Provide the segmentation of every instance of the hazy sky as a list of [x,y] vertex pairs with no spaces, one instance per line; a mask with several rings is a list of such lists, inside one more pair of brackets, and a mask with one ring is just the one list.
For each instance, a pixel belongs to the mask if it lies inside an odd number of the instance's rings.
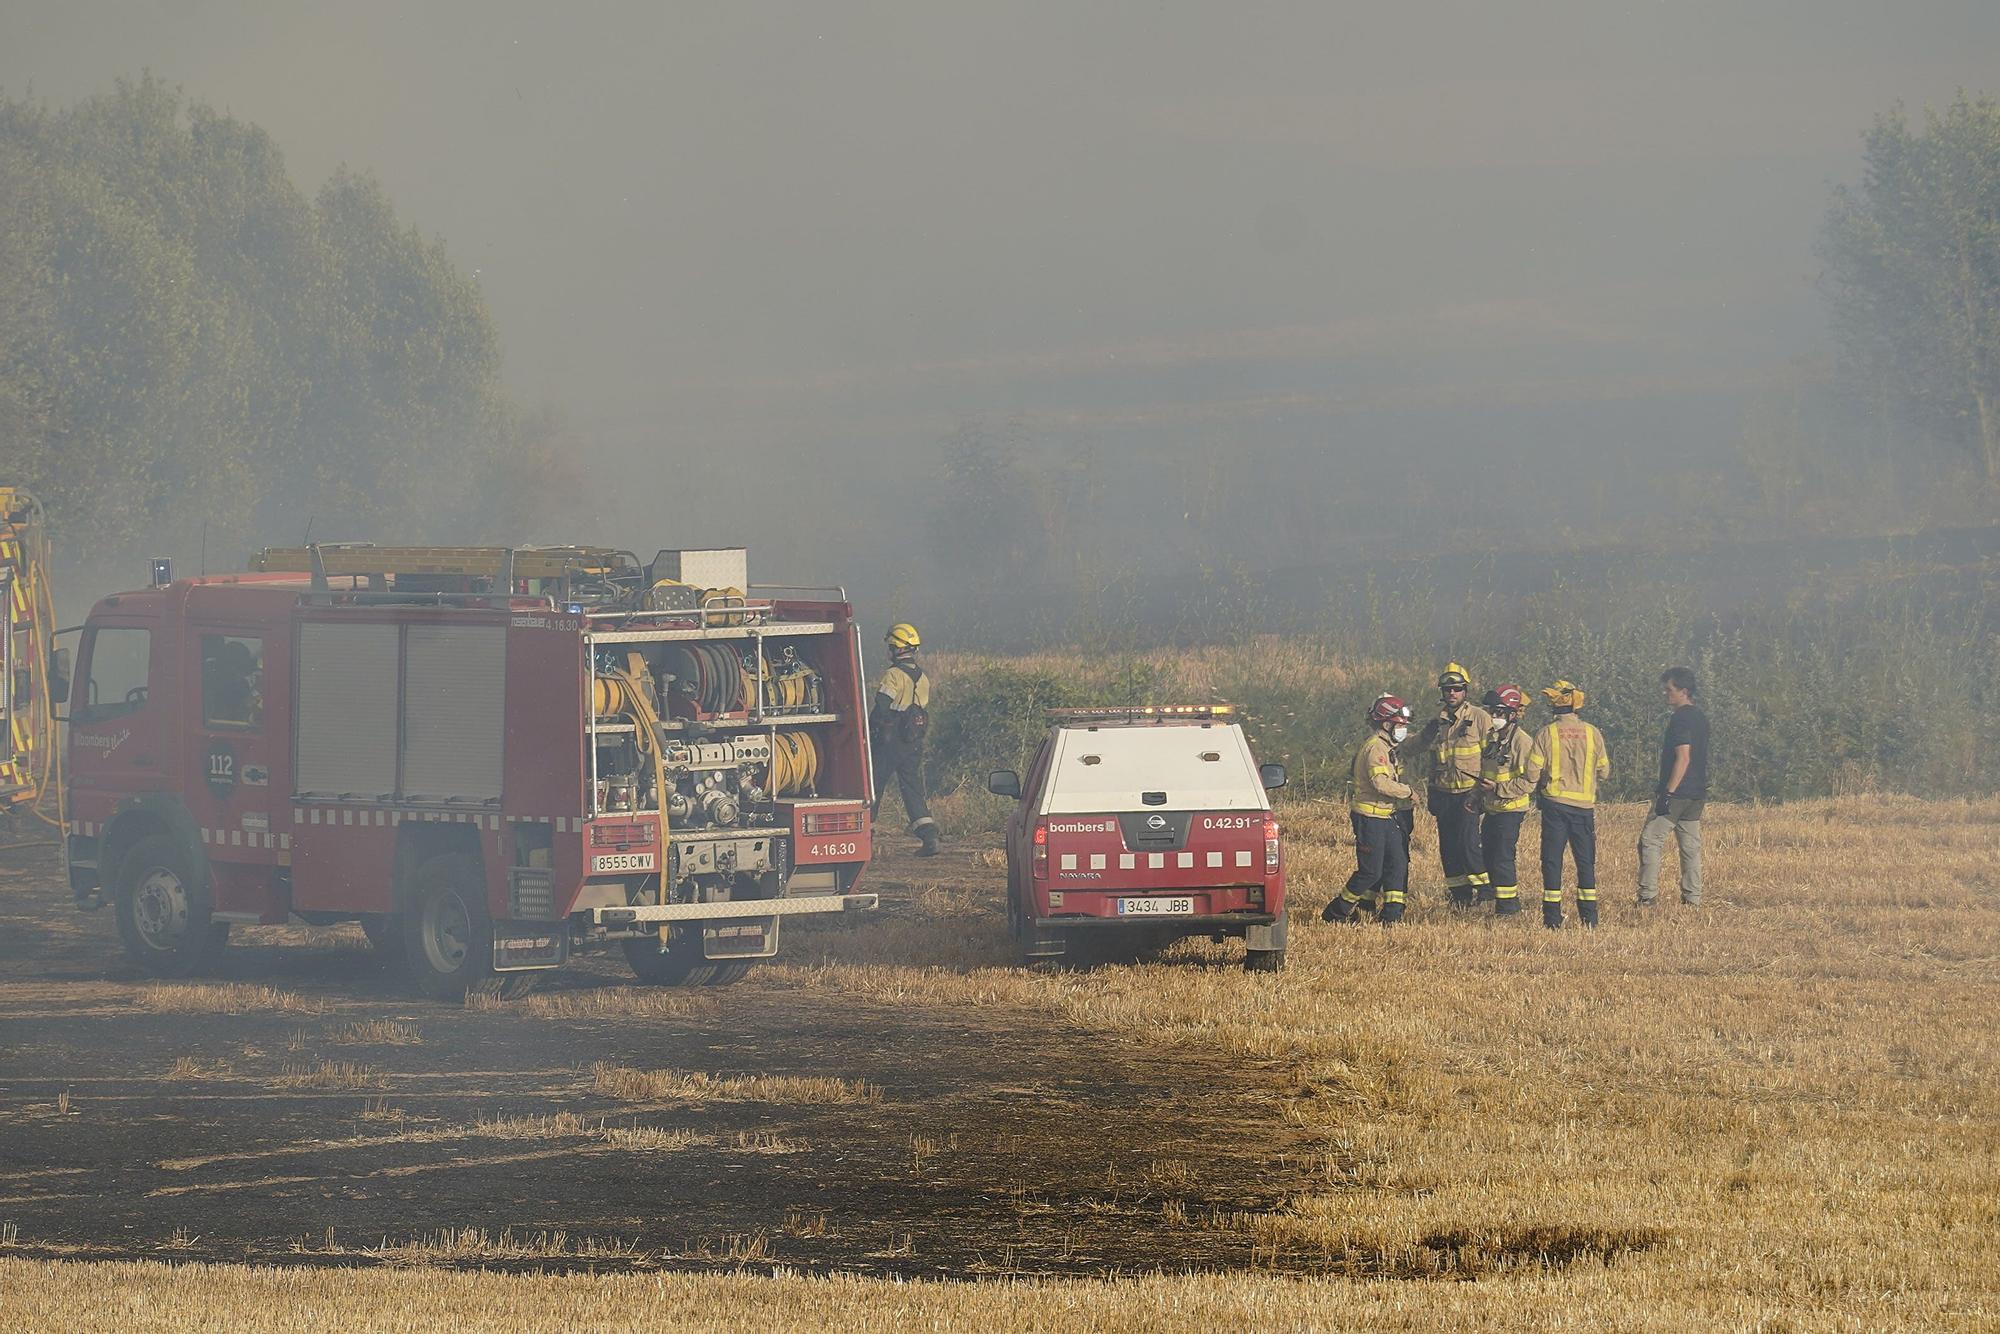
[[712,442],[846,449],[877,440],[913,448],[968,418],[1019,415],[1054,432],[1234,433],[1247,420],[1305,420],[1348,394],[1476,401],[1505,385],[1559,397],[1661,378],[1726,378],[1809,351],[1818,328],[1811,246],[1830,182],[1855,175],[1859,133],[1878,110],[2000,82],[2000,3],[1830,0],[1403,4],[527,4],[504,0],[290,6],[222,0],[143,4],[0,2],[0,88],[65,103],[144,68],[272,132],[308,190],[342,162],[377,172],[403,212],[477,272],[503,330],[510,379],[527,401],[551,404],[610,454]]

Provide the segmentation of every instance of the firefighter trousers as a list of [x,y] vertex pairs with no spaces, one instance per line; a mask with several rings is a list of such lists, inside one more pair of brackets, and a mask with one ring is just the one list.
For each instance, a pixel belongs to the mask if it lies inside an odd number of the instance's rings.
[[921,835],[936,824],[928,808],[922,748],[889,744],[879,750],[876,768],[878,788],[871,816],[878,819],[889,788],[889,777],[893,776],[908,818],[910,832]]
[[1384,923],[1399,920],[1406,906],[1409,865],[1407,836],[1400,818],[1351,815],[1356,851],[1356,868],[1339,897],[1340,916],[1351,916],[1358,908],[1379,894],[1379,910]]
[[1466,809],[1467,792],[1451,792],[1434,787],[1429,790],[1428,808],[1437,823],[1440,857],[1448,896],[1455,905],[1474,903],[1488,882],[1481,852],[1478,811]]
[[1587,926],[1596,926],[1597,919],[1595,810],[1544,799],[1541,803],[1541,853],[1543,884],[1544,921],[1548,926],[1560,925],[1564,891],[1564,851],[1570,851],[1575,862],[1579,919]]
[[1489,876],[1497,912],[1518,912],[1517,842],[1526,811],[1490,811],[1484,814],[1480,827],[1483,871]]

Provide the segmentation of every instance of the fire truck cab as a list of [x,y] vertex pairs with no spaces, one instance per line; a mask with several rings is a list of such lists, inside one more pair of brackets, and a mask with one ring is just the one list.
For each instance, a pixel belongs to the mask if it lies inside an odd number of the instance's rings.
[[68,728],[69,879],[80,907],[113,905],[127,952],[152,972],[180,975],[207,966],[235,924],[354,921],[430,995],[518,994],[581,948],[622,948],[643,982],[725,983],[777,949],[783,917],[875,907],[855,886],[869,856],[871,784],[858,633],[843,591],[747,588],[741,552],[663,552],[650,563],[607,549],[428,549],[349,546],[263,552],[253,572],[175,581],[102,599],[91,611],[79,645]]
[[1019,801],[1008,826],[1009,924],[1024,960],[1084,962],[1157,947],[1187,935],[1240,936],[1247,944],[1245,967],[1259,972],[1283,967],[1288,927],[1280,830],[1266,794],[1287,780],[1282,766],[1255,764],[1245,736],[1225,705],[1049,710],[1051,726],[1030,765],[1025,782],[1010,769],[990,774],[988,789]]

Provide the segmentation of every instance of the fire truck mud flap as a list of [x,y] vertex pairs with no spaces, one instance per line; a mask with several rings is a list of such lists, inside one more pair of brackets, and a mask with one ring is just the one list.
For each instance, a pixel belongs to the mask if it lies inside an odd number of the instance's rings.
[[507,972],[558,968],[568,960],[570,937],[566,922],[532,922],[502,921],[494,924],[493,965],[495,972]]

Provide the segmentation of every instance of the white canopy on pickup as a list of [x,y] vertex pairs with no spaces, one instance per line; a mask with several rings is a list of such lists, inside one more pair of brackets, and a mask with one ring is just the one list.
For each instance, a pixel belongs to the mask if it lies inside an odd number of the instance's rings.
[[[1040,815],[1150,811],[1154,810],[1265,810],[1269,803],[1242,730],[1238,724],[1209,722],[1065,727],[1058,730],[1049,778],[1044,784]],[[1142,799],[1144,793],[1164,793],[1164,801],[1149,803]]]

